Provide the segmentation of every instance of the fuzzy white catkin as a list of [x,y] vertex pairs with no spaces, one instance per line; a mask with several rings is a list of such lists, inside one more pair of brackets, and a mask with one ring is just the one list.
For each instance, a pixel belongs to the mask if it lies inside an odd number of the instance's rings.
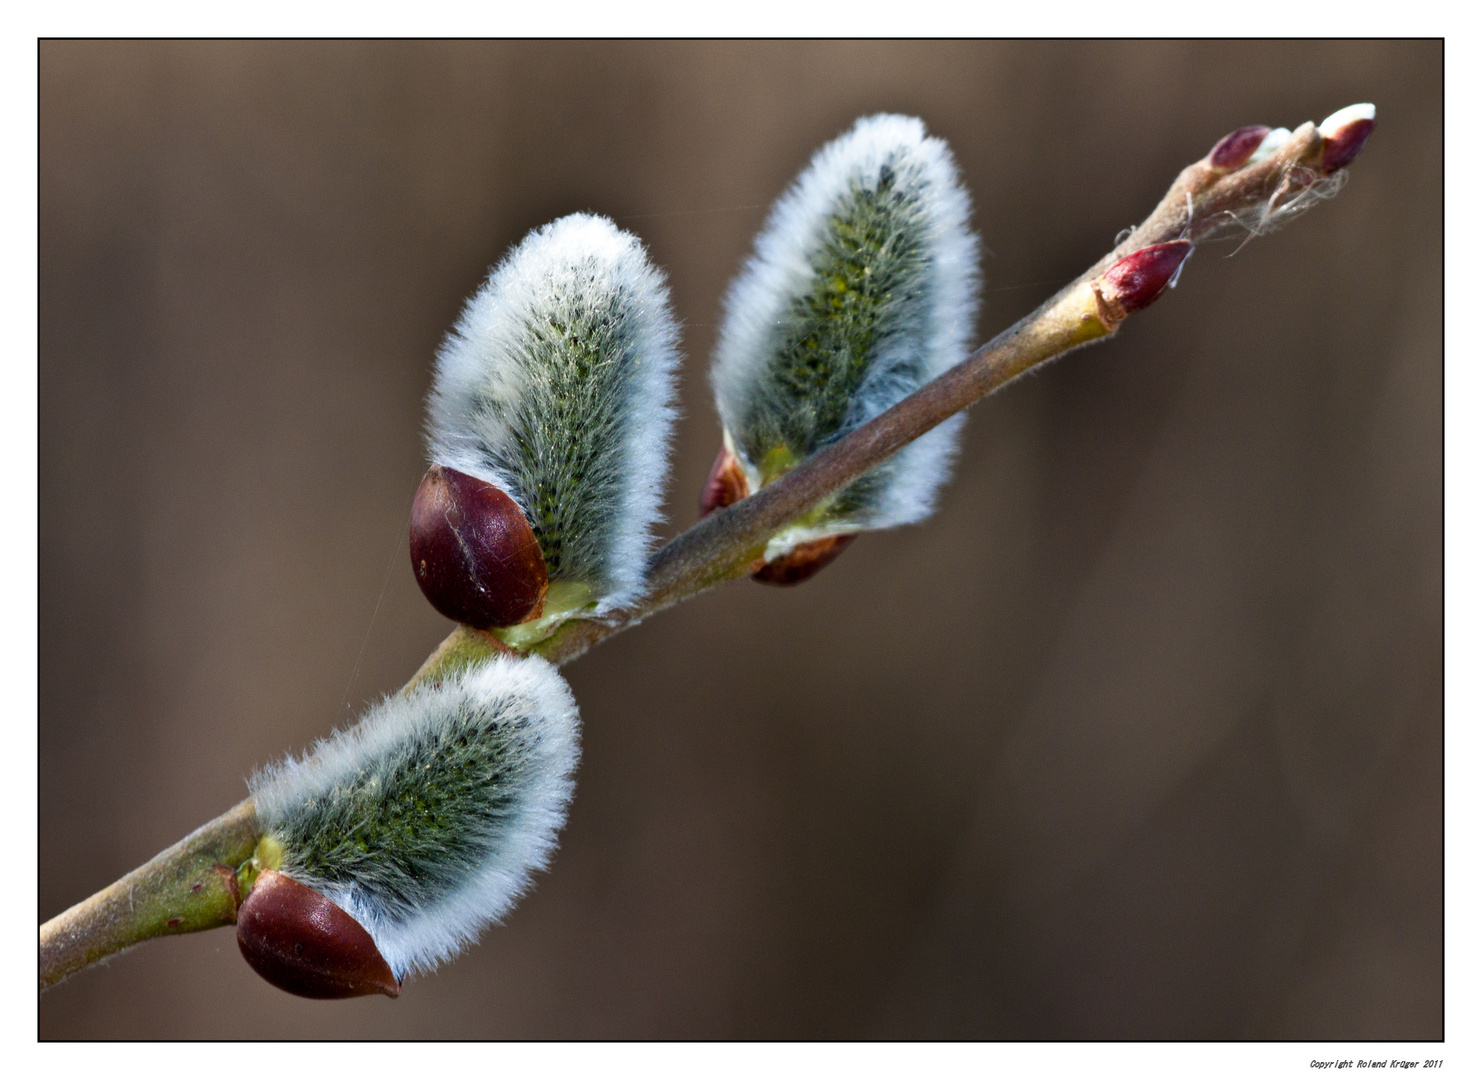
[[641,592],[644,566],[663,499],[671,430],[678,336],[663,275],[649,261],[639,240],[598,215],[571,214],[532,232],[494,268],[440,348],[427,408],[430,460],[495,484],[509,494],[525,513],[545,555],[552,582],[573,581],[591,587],[600,612],[633,601]]
[[[773,477],[762,474],[767,454],[785,443],[787,458],[803,457],[855,429],[967,356],[979,299],[978,242],[970,227],[971,204],[945,141],[928,136],[921,120],[896,114],[861,118],[849,132],[823,147],[774,207],[747,263],[729,289],[711,376],[726,438],[754,490]],[[826,519],[784,533],[768,547],[769,558],[817,536],[917,522],[929,515],[951,465],[963,419],[960,414],[918,439],[852,487]],[[834,302],[834,296],[865,297],[884,271],[895,285],[851,309]],[[859,368],[863,354],[862,375],[842,378],[836,372]]]
[[430,969],[476,939],[481,928],[505,915],[529,886],[531,873],[546,866],[566,816],[579,756],[579,719],[570,689],[554,667],[542,659],[499,657],[434,685],[385,699],[354,726],[318,743],[302,759],[290,759],[256,774],[249,784],[265,834],[283,846],[282,872],[327,896],[365,926],[397,977]]

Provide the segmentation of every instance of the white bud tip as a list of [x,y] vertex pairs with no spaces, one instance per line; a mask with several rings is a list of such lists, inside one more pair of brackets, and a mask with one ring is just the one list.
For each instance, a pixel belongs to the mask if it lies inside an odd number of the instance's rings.
[[1276,128],[1269,131],[1249,160],[1248,164],[1253,164],[1271,155],[1281,148],[1291,138],[1291,131],[1286,128]]
[[1318,126],[1318,133],[1324,138],[1330,138],[1347,125],[1356,121],[1367,120],[1372,121],[1376,114],[1375,106],[1370,103],[1361,103],[1348,106],[1330,115]]

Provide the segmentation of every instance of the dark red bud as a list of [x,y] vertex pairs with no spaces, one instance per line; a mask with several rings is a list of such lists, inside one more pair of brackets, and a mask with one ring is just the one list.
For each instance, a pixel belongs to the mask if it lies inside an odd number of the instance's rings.
[[1264,140],[1271,129],[1263,125],[1253,125],[1240,128],[1220,140],[1210,152],[1209,161],[1211,165],[1224,169],[1234,169],[1246,164]]
[[548,583],[547,570],[541,549],[521,509],[507,494],[492,484],[437,464],[427,472],[414,500],[410,532],[410,553],[415,576],[426,597],[439,612],[453,620],[482,629],[513,626],[541,614]]
[[770,585],[786,586],[798,584],[812,577],[835,559],[855,538],[854,534],[832,536],[800,544],[787,553],[772,560],[753,573],[753,580]]
[[353,917],[320,893],[276,871],[266,870],[259,875],[254,888],[238,911],[237,936],[242,955],[258,974],[275,987],[300,996],[319,999],[339,999],[379,993],[395,998],[401,987],[369,933]]
[[1174,279],[1194,247],[1188,240],[1177,240],[1144,248],[1114,263],[1104,274],[1098,284],[1102,297],[1119,317],[1146,307],[1155,301]]
[[1375,126],[1374,119],[1357,119],[1343,126],[1334,135],[1323,140],[1321,163],[1322,172],[1327,175],[1347,166],[1358,156]]
[[715,510],[739,501],[750,494],[748,482],[739,462],[724,444],[719,450],[700,500],[700,516],[704,517]]

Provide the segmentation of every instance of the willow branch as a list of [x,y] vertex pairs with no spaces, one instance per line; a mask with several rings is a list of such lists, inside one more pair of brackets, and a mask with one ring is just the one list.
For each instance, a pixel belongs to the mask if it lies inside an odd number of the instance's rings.
[[39,982],[42,991],[99,960],[154,937],[195,932],[234,923],[240,896],[236,869],[251,856],[260,832],[250,798],[186,837],[122,879],[43,924],[40,929]]
[[1325,177],[1322,167],[1323,138],[1310,122],[1296,131],[1280,150],[1256,163],[1232,171],[1213,164],[1211,155],[1185,169],[1147,219],[1069,285],[947,372],[751,496],[712,514],[661,548],[650,560],[647,593],[639,603],[601,620],[574,620],[532,650],[558,664],[574,659],[599,642],[686,598],[754,570],[768,540],[777,532],[932,428],[1028,371],[1074,349],[1112,335],[1123,320],[1104,320],[1099,333],[1083,320],[1095,310],[1090,287],[1116,263],[1138,251],[1178,240],[1196,242],[1241,228],[1254,234],[1306,207],[1320,181],[1341,183],[1341,174]]
[[[1325,134],[1309,123],[1298,130],[1276,151],[1251,164],[1250,127],[1230,135],[1202,160],[1184,170],[1149,217],[1069,285],[946,373],[749,497],[712,514],[658,550],[648,563],[648,591],[640,602],[599,619],[573,619],[529,650],[559,664],[573,659],[597,643],[689,597],[758,568],[768,540],[821,502],[948,418],[1030,370],[1072,350],[1113,335],[1130,313],[1150,304],[1176,276],[1193,245],[1218,233],[1242,230],[1254,236],[1291,217],[1342,183],[1342,168],[1357,152],[1373,123]],[[234,922],[239,898],[236,869],[251,857],[261,829],[248,799],[115,884],[40,927],[40,983],[43,990],[93,962],[154,936],[202,930]],[[407,689],[511,648],[492,634],[461,625],[442,643],[407,684]]]

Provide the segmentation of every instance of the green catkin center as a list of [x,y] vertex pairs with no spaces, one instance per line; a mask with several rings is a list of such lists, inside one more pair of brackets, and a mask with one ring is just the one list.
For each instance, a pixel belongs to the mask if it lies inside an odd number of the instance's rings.
[[469,870],[484,863],[510,821],[520,778],[530,767],[529,724],[523,721],[493,728],[475,711],[463,708],[453,721],[413,738],[387,758],[298,807],[291,808],[271,833],[285,851],[285,868],[327,883],[368,885],[387,906],[409,910],[438,901],[466,883]]
[[[896,158],[884,164],[871,185],[857,183],[834,205],[813,260],[810,289],[793,298],[779,324],[768,364],[742,425],[741,447],[748,460],[761,467],[764,482],[870,418],[858,410],[858,398],[867,381],[902,388],[899,397],[925,380],[925,315],[922,302],[929,267],[928,224],[919,178],[903,177]],[[870,473],[840,494],[829,509],[838,514],[865,503],[883,477]]]
[[531,318],[520,337],[525,354],[518,360],[532,382],[518,402],[508,406],[488,400],[480,405],[509,425],[510,439],[502,446],[483,445],[483,453],[505,473],[524,496],[531,527],[542,549],[550,580],[587,583],[600,593],[610,582],[600,541],[607,522],[621,513],[626,486],[622,457],[631,409],[628,387],[639,360],[635,327],[623,313],[629,303],[620,292],[599,284],[592,273]]

